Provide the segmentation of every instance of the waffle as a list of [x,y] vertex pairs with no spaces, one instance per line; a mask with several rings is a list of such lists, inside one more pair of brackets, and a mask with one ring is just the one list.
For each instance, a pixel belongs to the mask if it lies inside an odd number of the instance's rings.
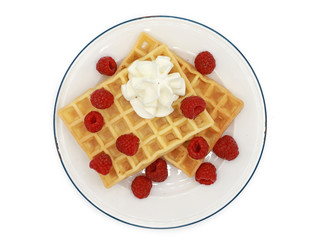
[[[179,72],[184,79],[186,84],[186,95],[175,101],[172,106],[174,110],[170,115],[162,118],[144,119],[138,116],[133,109],[130,104],[123,96],[121,90],[121,85],[128,81],[128,69],[124,66],[113,76],[98,85],[94,88],[88,90],[69,104],[58,111],[59,116],[63,121],[78,143],[86,153],[90,160],[100,152],[104,152],[110,155],[113,165],[108,175],[100,175],[105,187],[109,188],[120,181],[142,170],[158,158],[173,150],[196,134],[213,125],[213,120],[206,110],[202,113],[198,119],[192,120],[186,118],[181,114],[180,106],[182,99],[192,95],[196,95],[188,80],[184,74],[172,52],[170,52],[166,45],[153,45],[153,49],[144,41],[141,45],[135,44],[135,52],[139,52],[140,55],[130,56],[125,63],[129,64],[137,59],[144,60],[154,60],[157,56],[162,55],[170,57],[174,66],[170,72]],[[138,152],[133,156],[127,156],[119,152],[116,147],[116,140],[120,135],[129,133],[131,132],[140,138],[140,146]],[[96,109],[90,104],[90,96],[94,90],[104,88],[112,93],[114,97],[114,103],[110,108],[102,110]],[[99,111],[104,117],[105,123],[102,129],[96,133],[92,133],[86,130],[84,123],[84,118],[86,114],[92,110]]]
[[[206,108],[208,112],[214,120],[214,124],[210,127],[197,134],[197,136],[202,136],[208,143],[211,151],[217,141],[242,109],[244,104],[243,101],[234,96],[230,91],[210,78],[199,73],[196,68],[183,59],[177,56],[177,60],[198,96],[202,97],[206,103]],[[181,170],[190,177],[194,176],[198,168],[204,160],[198,160],[194,159],[189,156],[186,148],[189,142],[185,142],[185,143],[164,156],[166,160]]]
[[[221,136],[243,107],[243,102],[237,98],[227,89],[208,77],[199,73],[195,67],[180,57],[173,53],[186,76],[197,95],[201,97],[205,100],[207,105],[206,108],[210,114],[214,121],[214,125],[196,135],[206,138],[211,151],[216,142]],[[185,142],[185,143],[167,154],[163,156],[167,161],[182,171],[190,177],[194,176],[196,171],[203,161],[204,160],[197,160],[193,159],[189,156],[186,148],[189,142]],[[151,50],[163,44],[146,33],[142,33],[136,43],[137,46],[146,45],[146,50],[152,51]],[[144,54],[145,50],[135,47],[119,67],[126,67],[131,62],[132,58],[137,58]]]

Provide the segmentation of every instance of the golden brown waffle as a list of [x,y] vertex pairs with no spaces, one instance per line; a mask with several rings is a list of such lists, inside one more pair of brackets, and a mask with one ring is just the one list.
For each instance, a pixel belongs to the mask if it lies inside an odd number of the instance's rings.
[[[227,89],[206,76],[199,73],[196,68],[178,56],[176,57],[181,67],[189,80],[197,95],[201,97],[205,100],[207,109],[214,121],[213,125],[207,129],[197,134],[197,136],[202,136],[208,142],[211,151],[217,141],[242,109],[244,104],[243,101],[237,98]],[[181,170],[190,177],[194,176],[198,168],[204,160],[195,160],[189,156],[186,147],[188,142],[185,143],[164,156],[166,160]]]
[[[186,61],[173,53],[197,95],[201,97],[206,101],[207,109],[214,121],[214,125],[196,135],[206,138],[211,150],[216,142],[221,136],[243,107],[243,102],[237,98],[227,89],[208,77],[199,73],[196,68]],[[185,143],[164,156],[166,160],[181,170],[190,177],[194,176],[196,171],[203,161],[204,160],[197,160],[193,159],[189,156],[186,148],[189,142]],[[153,49],[163,44],[146,33],[142,33],[131,52],[130,53],[120,66],[120,68],[128,66],[128,61],[130,63],[132,58],[137,58],[142,55],[147,51],[151,51]],[[136,46],[140,46],[142,45],[146,46],[146,49],[142,49]]]
[[[174,66],[170,72],[179,72],[186,82],[186,95],[175,101],[172,106],[174,110],[170,115],[163,118],[143,119],[137,115],[129,103],[123,96],[121,90],[121,85],[127,83],[128,79],[128,69],[124,67],[113,76],[98,85],[94,88],[89,90],[69,104],[58,111],[59,115],[79,144],[88,156],[90,160],[100,152],[104,152],[110,155],[113,163],[110,173],[106,175],[100,175],[105,187],[109,188],[118,182],[142,170],[156,159],[171,151],[189,139],[194,135],[213,125],[213,120],[206,110],[197,118],[193,120],[188,119],[183,116],[180,109],[180,104],[183,98],[193,95],[196,95],[173,54],[165,45],[153,46],[156,48],[143,48],[148,46],[144,41],[143,45],[135,45],[141,54],[140,56],[130,58],[127,63],[131,62],[137,59],[144,60],[154,60],[160,55],[169,56]],[[140,146],[138,152],[132,157],[124,155],[117,150],[115,142],[120,135],[129,133],[133,133],[140,138]],[[90,104],[90,95],[94,90],[104,88],[112,93],[114,97],[114,103],[110,108],[102,110],[96,109]],[[103,115],[105,122],[104,126],[98,133],[92,133],[87,131],[84,124],[84,118],[88,112],[93,110],[98,111]]]

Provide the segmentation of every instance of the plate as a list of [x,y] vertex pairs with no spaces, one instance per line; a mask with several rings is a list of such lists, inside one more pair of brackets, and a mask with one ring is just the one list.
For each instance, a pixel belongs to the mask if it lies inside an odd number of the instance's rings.
[[[54,113],[54,133],[55,141],[61,162],[70,180],[85,199],[102,212],[115,219],[136,226],[148,228],[173,228],[186,226],[203,220],[217,213],[231,203],[249,182],[257,167],[263,152],[266,134],[266,109],[263,93],[258,80],[250,64],[237,48],[228,40],[218,32],[200,23],[187,19],[170,16],[150,16],[130,20],[117,25],[103,32],[89,43],[76,57],[67,70],[61,82],[55,102]],[[172,165],[168,164],[169,177],[163,183],[154,183],[149,197],[145,199],[136,199],[129,188],[134,176],[126,179],[109,189],[104,188],[100,178],[88,165],[89,160],[83,151],[76,142],[56,113],[58,109],[68,104],[76,97],[105,79],[95,69],[96,61],[103,56],[110,55],[119,63],[127,55],[142,31],[146,32],[167,45],[172,50],[185,59],[192,63],[196,54],[206,49],[214,55],[217,65],[215,71],[209,76],[223,85],[244,101],[244,108],[230,126],[225,133],[234,136],[239,146],[240,154],[234,161],[225,161],[210,152],[205,161],[211,162],[216,166],[218,177],[216,182],[209,186],[199,184],[193,178],[189,178],[183,173]]]

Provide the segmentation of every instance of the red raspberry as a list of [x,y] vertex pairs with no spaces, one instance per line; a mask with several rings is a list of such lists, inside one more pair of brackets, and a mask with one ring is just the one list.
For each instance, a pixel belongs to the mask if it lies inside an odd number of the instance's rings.
[[97,132],[102,129],[103,125],[104,125],[104,121],[103,117],[99,112],[95,111],[91,111],[85,116],[84,121],[85,126],[87,130],[94,133]]
[[98,62],[97,63],[96,68],[99,73],[106,75],[111,76],[115,73],[117,69],[117,65],[113,58],[108,56],[100,58]]
[[168,176],[167,165],[166,161],[160,158],[159,158],[151,164],[145,169],[145,173],[148,178],[155,182],[162,182],[166,180]]
[[194,159],[203,159],[208,154],[209,150],[209,146],[207,142],[203,137],[197,136],[192,139],[187,147],[188,152],[189,156],[193,158]]
[[133,156],[138,150],[140,141],[138,137],[131,133],[129,134],[124,134],[117,138],[116,142],[116,146],[119,151],[129,156]]
[[131,189],[133,193],[136,197],[140,199],[148,197],[150,193],[152,187],[152,183],[151,179],[147,178],[146,176],[140,175],[141,176],[137,176],[133,181],[131,185]]
[[180,108],[183,114],[186,118],[193,119],[197,116],[202,112],[203,112],[206,106],[206,103],[204,99],[198,96],[191,96],[182,100]]
[[94,91],[91,95],[90,100],[92,105],[98,109],[105,109],[111,106],[114,102],[114,97],[111,92],[108,91],[103,88],[102,89],[98,89]]
[[203,162],[196,172],[195,179],[195,180],[201,184],[207,185],[211,185],[212,184],[216,181],[217,177],[216,170],[215,166],[212,163],[208,162]]
[[210,52],[206,51],[203,51],[198,54],[195,59],[195,66],[198,71],[203,74],[209,74],[214,70],[216,65],[215,60],[213,56]]
[[231,136],[227,135],[225,135],[217,141],[217,142],[213,148],[214,153],[219,157],[223,159],[230,160],[228,161],[235,159],[239,154],[238,146],[235,140]]
[[95,170],[99,173],[103,175],[107,175],[109,173],[110,169],[112,166],[112,161],[109,155],[103,152],[97,155],[91,160],[89,165],[90,167],[91,168]]

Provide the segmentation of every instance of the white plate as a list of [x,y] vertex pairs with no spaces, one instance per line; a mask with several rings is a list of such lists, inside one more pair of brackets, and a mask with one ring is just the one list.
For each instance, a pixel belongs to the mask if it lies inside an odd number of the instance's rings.
[[[180,227],[195,223],[207,218],[218,212],[230,203],[242,190],[251,178],[260,160],[264,147],[266,132],[266,109],[262,91],[257,78],[253,70],[246,59],[234,45],[219,33],[208,27],[196,22],[186,19],[168,16],[154,16],[133,19],[112,27],[95,38],[80,52],[69,67],[60,85],[54,109],[54,129],[55,141],[62,164],[70,179],[81,194],[98,209],[111,217],[123,222],[137,226],[151,228],[169,228]],[[211,152],[205,160],[214,163],[217,168],[218,179],[213,185],[207,186],[199,184],[169,164],[169,177],[165,182],[154,184],[149,197],[141,200],[134,197],[130,189],[130,184],[134,177],[126,179],[109,189],[105,189],[98,175],[88,167],[89,160],[55,112],[80,95],[88,88],[93,87],[104,79],[95,69],[96,62],[101,56],[110,55],[119,63],[129,52],[141,31],[147,32],[167,45],[179,55],[192,62],[196,54],[203,50],[207,50],[214,54],[217,65],[215,70],[211,77],[225,86],[245,102],[244,108],[226,132],[234,137],[239,145],[240,155],[234,160],[229,162],[221,160]]]

